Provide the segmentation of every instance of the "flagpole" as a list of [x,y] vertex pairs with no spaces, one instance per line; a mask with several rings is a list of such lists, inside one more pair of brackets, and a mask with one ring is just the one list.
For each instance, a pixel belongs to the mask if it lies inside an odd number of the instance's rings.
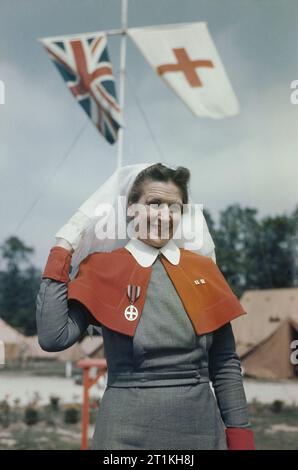
[[[120,45],[120,62],[119,85],[119,104],[122,114],[124,119],[124,111],[125,89],[125,77],[126,55],[126,36],[127,22],[128,4],[128,0],[121,0],[121,21],[122,35]],[[122,164],[123,156],[123,145],[124,131],[123,127],[120,127],[118,133],[117,159],[117,169],[121,168]]]

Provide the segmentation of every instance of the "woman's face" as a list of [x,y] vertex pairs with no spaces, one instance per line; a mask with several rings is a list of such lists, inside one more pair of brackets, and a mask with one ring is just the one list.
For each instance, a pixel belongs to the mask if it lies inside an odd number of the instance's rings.
[[156,181],[146,181],[143,185],[143,193],[137,204],[142,206],[140,211],[137,216],[137,220],[146,230],[140,230],[140,234],[136,237],[144,242],[154,247],[159,248],[166,244],[173,236],[174,231],[181,218],[181,213],[183,205],[182,197],[180,189],[171,181],[166,182]]

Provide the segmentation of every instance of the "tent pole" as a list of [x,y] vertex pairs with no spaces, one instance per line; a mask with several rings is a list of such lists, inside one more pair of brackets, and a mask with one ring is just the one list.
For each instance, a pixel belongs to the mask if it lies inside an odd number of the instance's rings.
[[[128,0],[121,0],[121,21],[122,35],[120,45],[120,64],[119,87],[119,105],[124,118],[124,109],[125,87],[125,77],[126,55],[126,36],[127,20],[128,4]],[[117,161],[117,169],[121,168],[122,164],[123,156],[123,144],[124,130],[121,126],[118,131]]]

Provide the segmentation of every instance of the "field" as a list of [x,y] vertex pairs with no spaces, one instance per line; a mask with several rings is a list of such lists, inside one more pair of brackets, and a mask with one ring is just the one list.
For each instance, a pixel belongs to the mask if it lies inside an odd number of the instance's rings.
[[[73,450],[80,449],[81,430],[80,415],[80,408],[77,404],[57,407],[52,404],[47,406],[31,407],[28,412],[28,407],[15,407],[9,420],[5,423],[3,419],[5,412],[2,401],[1,407],[2,425],[0,429],[0,449],[48,449],[52,450],[67,449]],[[249,405],[252,424],[255,435],[256,449],[298,450],[298,407],[283,406],[282,402],[277,401],[270,405],[266,405],[256,402]],[[91,422],[94,423],[97,408],[92,408],[91,413]],[[93,426],[91,423],[89,431],[90,439],[93,432]],[[33,409],[37,410],[38,416],[34,413]]]

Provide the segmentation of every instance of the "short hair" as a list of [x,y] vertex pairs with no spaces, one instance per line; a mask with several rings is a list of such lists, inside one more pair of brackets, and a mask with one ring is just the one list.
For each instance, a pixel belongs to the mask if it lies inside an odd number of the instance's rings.
[[166,182],[171,181],[180,189],[182,197],[183,204],[188,204],[188,185],[190,178],[190,172],[187,168],[180,166],[175,169],[170,168],[166,166],[161,163],[156,163],[146,168],[139,173],[134,181],[134,182],[128,196],[128,205],[133,204],[138,202],[141,197],[143,193],[143,186],[145,182],[150,181],[159,181]]

